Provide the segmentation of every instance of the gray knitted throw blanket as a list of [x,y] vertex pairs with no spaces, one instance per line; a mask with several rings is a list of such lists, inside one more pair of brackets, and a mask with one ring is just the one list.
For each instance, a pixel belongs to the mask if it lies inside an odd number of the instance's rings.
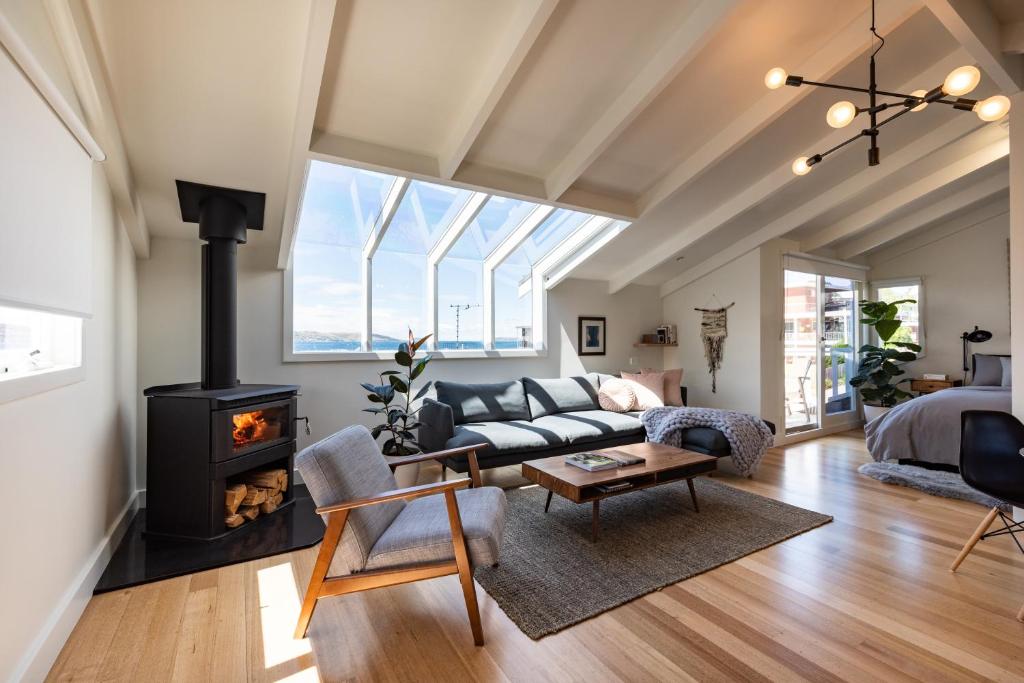
[[656,407],[646,411],[640,416],[649,440],[677,447],[682,447],[682,431],[696,427],[708,427],[721,431],[729,443],[734,464],[739,473],[745,476],[755,473],[768,448],[773,445],[773,436],[768,426],[760,418],[742,412],[698,407]]

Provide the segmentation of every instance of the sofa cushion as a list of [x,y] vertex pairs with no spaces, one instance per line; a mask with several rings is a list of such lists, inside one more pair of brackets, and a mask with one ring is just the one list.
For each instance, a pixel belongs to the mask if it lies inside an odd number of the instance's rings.
[[591,410],[589,411],[575,411],[546,416],[533,421],[532,424],[542,429],[561,435],[566,438],[569,444],[583,444],[610,438],[643,433],[643,426],[639,419],[630,415],[601,410]]
[[723,456],[731,453],[730,444],[721,431],[708,427],[696,427],[682,430],[680,434],[682,448],[697,451],[708,455]]
[[598,379],[595,372],[587,375],[566,378],[546,379],[523,378],[523,384],[527,398],[532,419],[563,412],[599,409],[598,400]]
[[477,455],[483,457],[496,451],[528,451],[539,450],[568,444],[568,437],[551,429],[527,420],[516,420],[504,422],[469,423],[455,426],[454,435],[446,444],[446,448],[456,448],[483,443],[490,447],[482,451]]
[[434,384],[438,401],[451,406],[455,426],[472,422],[481,422],[529,420],[530,414],[523,383],[518,380],[506,382],[487,384],[467,384],[439,381]]

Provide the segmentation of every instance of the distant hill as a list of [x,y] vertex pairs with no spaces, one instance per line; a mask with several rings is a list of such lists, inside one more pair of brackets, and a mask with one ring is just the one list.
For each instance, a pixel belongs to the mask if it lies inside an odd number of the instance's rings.
[[[362,339],[360,333],[348,332],[324,332],[303,330],[301,331],[296,331],[293,336],[294,341],[303,342],[358,342]],[[385,335],[376,334],[372,335],[374,341],[393,342],[405,341]]]

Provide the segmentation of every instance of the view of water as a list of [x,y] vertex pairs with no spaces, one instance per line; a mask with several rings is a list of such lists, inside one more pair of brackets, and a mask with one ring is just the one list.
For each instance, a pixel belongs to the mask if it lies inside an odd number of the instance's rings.
[[[339,341],[294,341],[294,351],[298,353],[307,352],[325,352],[358,351],[360,345],[358,341]],[[472,341],[450,342],[442,341],[440,345],[442,350],[480,350],[484,348],[483,341]],[[391,351],[396,350],[401,342],[396,340],[392,341],[378,340],[374,342],[374,351]],[[520,348],[519,342],[515,340],[495,340],[495,349],[511,349]]]

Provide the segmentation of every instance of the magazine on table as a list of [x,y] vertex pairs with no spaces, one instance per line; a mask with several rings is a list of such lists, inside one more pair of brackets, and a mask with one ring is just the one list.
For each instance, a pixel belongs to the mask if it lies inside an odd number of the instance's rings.
[[644,463],[646,459],[621,451],[609,450],[602,452],[580,453],[566,456],[565,463],[593,472]]

